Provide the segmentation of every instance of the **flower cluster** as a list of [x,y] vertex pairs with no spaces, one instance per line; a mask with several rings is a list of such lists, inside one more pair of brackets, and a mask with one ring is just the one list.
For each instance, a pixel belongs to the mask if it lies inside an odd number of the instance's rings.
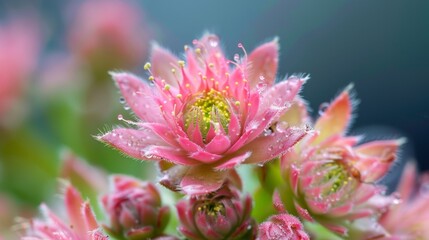
[[[101,197],[101,208],[106,220],[97,222],[88,203],[84,203],[75,189],[69,186],[65,192],[66,208],[72,225],[65,224],[44,206],[41,206],[47,221],[32,220],[22,239],[105,239],[109,236],[116,239],[256,239],[264,240],[285,239],[327,239],[343,237],[349,239],[414,239],[427,237],[427,193],[423,192],[427,181],[424,176],[419,190],[415,190],[415,166],[408,165],[397,193],[387,194],[380,180],[387,175],[397,157],[397,153],[404,139],[396,139],[365,142],[363,136],[347,136],[355,105],[352,84],[344,90],[329,104],[325,105],[316,121],[312,121],[307,105],[299,94],[303,85],[309,78],[305,75],[292,75],[281,81],[276,81],[279,48],[277,39],[263,44],[248,54],[241,43],[237,45],[243,53],[228,60],[221,48],[218,36],[206,33],[201,39],[192,41],[192,46],[185,46],[184,58],[180,59],[167,50],[155,44],[152,49],[151,61],[143,67],[148,72],[147,81],[127,72],[111,72],[112,76],[122,95],[127,108],[132,110],[137,120],[125,120],[121,114],[118,118],[126,124],[100,135],[97,139],[133,158],[156,162],[159,172],[158,183],[170,190],[163,194],[155,184],[122,175],[115,175],[110,178],[110,190]],[[236,169],[243,164],[254,165],[256,169],[247,172],[246,177],[261,173],[259,191],[244,193],[242,181],[245,177]],[[77,172],[73,169],[88,169],[72,163],[66,163],[68,176],[77,176],[89,186],[95,186],[89,172]],[[169,202],[161,199],[169,194]],[[175,207],[177,215],[170,212]]]

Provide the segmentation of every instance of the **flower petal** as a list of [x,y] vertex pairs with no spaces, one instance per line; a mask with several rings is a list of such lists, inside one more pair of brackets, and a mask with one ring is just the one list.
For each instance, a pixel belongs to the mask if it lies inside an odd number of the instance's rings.
[[186,173],[182,180],[180,184],[181,188],[186,194],[191,195],[198,195],[205,194],[216,191],[223,185],[224,181],[227,176],[228,171],[215,171],[209,166],[201,165],[199,166],[191,167]]
[[248,80],[251,87],[255,87],[261,80],[262,77],[267,85],[271,85],[274,83],[278,66],[278,55],[279,47],[278,40],[276,37],[275,39],[262,45],[258,47],[249,55],[248,60],[248,73],[249,71]]
[[79,193],[75,188],[70,185],[69,184],[66,188],[64,195],[65,195],[65,199],[64,199],[67,212],[68,215],[70,219],[70,223],[78,234],[81,236],[85,236],[88,230],[85,224],[85,222],[83,218],[82,211],[83,201]]
[[178,86],[177,78],[179,75],[175,76],[175,75],[172,71],[173,68],[178,69],[178,61],[179,59],[168,50],[163,48],[157,44],[153,44],[152,48],[152,52],[151,59],[152,65],[151,72],[153,76],[159,78],[174,87]]
[[153,94],[150,87],[139,78],[133,74],[125,73],[121,73],[111,72],[110,74],[115,81],[119,88],[128,105],[139,118],[144,121],[149,122],[154,122],[161,123],[165,122],[163,118],[158,104],[155,102]]
[[97,137],[97,139],[119,150],[132,157],[139,159],[145,160],[149,159],[145,155],[144,151],[146,147],[153,145],[165,145],[165,142],[160,139],[148,129],[142,129],[140,130],[123,128],[119,128],[111,131],[103,135]]
[[217,154],[221,154],[223,153],[230,147],[231,143],[228,137],[223,134],[218,134],[206,145],[205,150],[211,153]]
[[251,153],[250,151],[248,152],[244,152],[246,153],[237,156],[230,159],[229,159],[220,165],[216,167],[215,166],[215,170],[224,170],[233,168],[237,166],[243,162],[249,157],[250,157]]
[[277,157],[282,154],[283,154],[293,146],[301,139],[306,135],[306,130],[302,128],[290,127],[285,132],[277,133],[273,133],[268,136],[262,136],[254,140],[250,143],[243,147],[240,151],[251,151],[252,155],[244,163],[263,163]]
[[321,142],[329,137],[333,135],[343,135],[345,132],[351,120],[352,114],[352,110],[353,103],[351,97],[350,92],[353,86],[349,85],[327,108],[315,123],[314,129],[320,131],[320,133],[313,143],[313,144],[317,144]]

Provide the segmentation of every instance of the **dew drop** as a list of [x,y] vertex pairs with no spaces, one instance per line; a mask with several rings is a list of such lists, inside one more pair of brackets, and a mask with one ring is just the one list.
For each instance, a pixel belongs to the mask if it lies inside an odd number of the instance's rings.
[[319,107],[319,112],[318,110],[319,115],[320,115],[322,116],[325,112],[329,106],[329,103],[326,102],[322,103]]
[[264,91],[266,89],[267,85],[265,82],[259,82],[256,86],[258,92],[260,93]]
[[130,108],[128,104],[124,104],[124,106],[123,106],[125,110],[129,110]]
[[213,36],[209,38],[209,43],[211,47],[217,47],[218,45],[218,39],[215,37]]
[[264,136],[268,136],[272,134],[274,132],[269,128],[268,128],[264,130]]
[[238,48],[243,48],[243,44],[241,43],[239,43],[237,44]]
[[123,104],[125,103],[125,98],[124,97],[120,97],[119,100],[120,103]]
[[192,44],[197,45],[198,44],[198,40],[196,39],[195,38],[192,42]]
[[258,163],[257,166],[259,167],[263,167],[264,165],[264,163]]
[[286,131],[289,126],[289,124],[288,123],[284,121],[281,121],[277,123],[276,126],[276,131],[280,132],[281,133]]
[[262,82],[263,81],[265,80],[265,77],[262,75],[260,75],[259,78]]
[[120,121],[124,120],[122,113],[121,115],[120,113],[117,117],[118,120]]
[[239,62],[240,59],[239,54],[234,54],[234,60],[237,62]]

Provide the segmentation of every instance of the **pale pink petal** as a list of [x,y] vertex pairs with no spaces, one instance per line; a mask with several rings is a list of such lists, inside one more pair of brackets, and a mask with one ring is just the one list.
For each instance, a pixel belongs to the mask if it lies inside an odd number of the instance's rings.
[[229,159],[218,166],[214,168],[216,169],[214,170],[224,170],[233,168],[239,165],[247,159],[251,154],[250,150],[249,152],[245,152],[245,153]]
[[228,137],[229,136],[227,136],[223,134],[218,134],[206,145],[205,150],[211,153],[217,154],[221,154],[223,153],[230,147],[231,143]]
[[287,110],[280,118],[279,121],[282,121],[286,123],[290,126],[302,126],[302,125],[310,122],[309,115],[308,117],[307,107],[308,109],[306,102],[298,96],[296,96],[294,102],[293,100],[292,104]]
[[353,105],[350,94],[351,86],[349,86],[331,103],[315,123],[314,129],[320,131],[320,135],[316,138],[313,144],[317,144],[321,142],[329,137],[333,135],[343,135],[347,129],[352,117],[352,105]]
[[148,159],[145,155],[145,148],[152,145],[162,146],[166,143],[160,139],[148,129],[142,129],[140,130],[124,128],[118,128],[97,137],[99,140],[123,152],[132,157],[145,160]]
[[279,47],[277,37],[274,40],[261,45],[261,46],[252,51],[248,58],[248,70],[249,74],[247,78],[251,87],[255,87],[260,81],[265,81],[263,82],[269,85],[274,84],[278,66],[278,55]]
[[153,44],[152,49],[151,60],[152,66],[151,71],[154,77],[160,78],[160,79],[165,81],[172,86],[176,87],[178,86],[177,77],[180,75],[176,72],[177,75],[171,71],[174,68],[179,71],[178,62],[179,59],[168,50],[163,48],[157,44]]
[[417,175],[416,164],[413,162],[408,162],[405,167],[402,174],[397,191],[400,195],[400,197],[403,201],[407,201],[411,198],[412,192],[416,185],[416,173]]
[[263,93],[259,107],[257,116],[259,116],[265,111],[269,108],[274,106],[280,108],[285,108],[284,110],[288,109],[292,104],[295,98],[301,89],[302,85],[306,80],[306,78],[301,78],[293,76],[292,77],[273,86]]
[[366,182],[373,182],[379,179],[385,175],[389,170],[391,166],[396,158],[396,154],[399,147],[404,141],[405,140],[401,139],[397,140],[375,141],[363,144],[355,148],[355,150],[358,155],[359,159],[353,166],[360,171],[362,180]]
[[243,147],[240,151],[251,151],[252,155],[244,162],[249,163],[263,163],[272,159],[286,152],[300,140],[304,137],[306,133],[305,129],[294,127],[289,127],[286,131],[279,133],[280,132],[275,132],[268,136],[262,136],[254,140],[250,143]]
[[195,195],[206,194],[218,190],[223,184],[228,173],[228,171],[215,171],[209,166],[200,165],[200,166],[191,167],[186,173],[181,182],[180,185],[182,189],[186,194],[191,195]]
[[222,158],[222,155],[215,154],[207,152],[205,150],[201,150],[190,154],[189,156],[194,159],[196,159],[204,163],[213,163]]
[[77,233],[81,236],[85,236],[88,229],[86,227],[81,210],[83,205],[83,201],[78,191],[70,185],[68,187],[67,185],[64,195],[65,201],[65,205],[70,222],[73,227]]
[[87,202],[85,202],[82,206],[81,213],[83,217],[84,222],[87,231],[92,231],[98,228],[99,226],[92,211],[90,204]]
[[154,122],[161,123],[165,122],[162,116],[159,105],[155,102],[153,94],[151,88],[138,77],[132,74],[128,73],[114,72],[109,73],[115,81],[119,88],[127,104],[140,119],[147,122]]
[[191,166],[199,164],[200,163],[195,160],[197,158],[188,157],[185,152],[180,149],[170,147],[166,146],[158,146],[152,145],[144,149],[144,156],[146,156],[146,158],[153,158],[156,160],[163,160],[177,164],[182,165]]

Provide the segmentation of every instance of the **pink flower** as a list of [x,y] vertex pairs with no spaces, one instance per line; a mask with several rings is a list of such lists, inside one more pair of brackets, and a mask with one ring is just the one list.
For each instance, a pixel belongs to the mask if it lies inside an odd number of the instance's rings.
[[138,7],[134,6],[127,1],[115,0],[88,0],[79,5],[73,17],[69,35],[69,44],[72,51],[83,59],[88,60],[97,65],[109,63],[106,67],[125,67],[134,66],[139,63],[146,57],[148,33],[149,32],[142,19],[142,15]]
[[165,161],[172,164],[161,164],[164,172],[163,184],[171,188],[179,188],[189,194],[203,194],[214,191],[220,188],[231,169],[242,163],[263,163],[275,158],[284,153],[305,135],[305,129],[298,127],[289,127],[280,132],[271,132],[270,127],[286,111],[306,80],[295,76],[274,85],[277,68],[278,44],[276,40],[261,45],[250,54],[240,59],[237,54],[234,62],[227,60],[220,48],[217,36],[208,33],[199,40],[193,40],[194,48],[185,46],[185,61],[180,60],[168,51],[156,45],[152,49],[152,64],[146,64],[145,68],[151,73],[148,83],[129,73],[111,73],[127,103],[141,121],[135,124],[137,128],[117,128],[99,137],[100,140],[135,158],[146,160]]
[[177,205],[178,216],[181,224],[178,229],[188,239],[194,240],[205,239],[209,240],[226,239],[254,239],[256,232],[256,223],[250,216],[252,208],[252,201],[251,196],[241,197],[238,189],[231,185],[226,184],[217,191],[209,194],[200,196],[191,196],[187,199],[180,201]]
[[103,226],[108,233],[119,239],[176,239],[172,237],[168,238],[162,235],[165,228],[169,220],[170,214],[169,206],[161,206],[161,197],[157,189],[152,183],[140,181],[131,177],[117,175],[112,177],[112,192],[103,197],[102,202],[110,221],[110,226]]
[[[282,167],[289,185],[287,192],[282,193],[282,197],[293,207],[292,212],[296,212],[301,217],[309,221],[317,221],[329,229],[342,235],[357,236],[364,238],[384,234],[383,230],[370,218],[379,216],[382,211],[386,209],[393,199],[383,195],[384,187],[373,184],[386,174],[396,157],[396,151],[403,140],[396,140],[374,141],[356,146],[360,137],[347,137],[345,133],[351,119],[353,102],[350,96],[350,88],[347,88],[330,104],[314,124],[315,133],[305,139],[290,152],[286,153],[282,158]],[[363,235],[353,235],[362,233],[359,232],[364,231]]]
[[416,183],[416,168],[414,163],[408,163],[402,177],[396,194],[399,194],[400,199],[397,200],[396,204],[392,205],[386,213],[381,216],[379,223],[391,234],[384,239],[397,240],[405,240],[424,239],[429,236],[429,211],[428,207],[429,201],[429,196],[427,189],[429,182],[429,175],[426,173],[419,177],[419,184]]
[[40,207],[45,220],[34,219],[30,223],[29,227],[24,235],[21,239],[24,240],[97,240],[107,240],[108,238],[101,231],[88,202],[84,202],[76,189],[69,185],[66,187],[64,199],[65,206],[69,219],[69,224],[62,220],[52,212],[49,209],[45,204]]
[[276,191],[273,197],[273,202],[274,206],[279,213],[279,214],[271,216],[268,220],[264,222],[259,225],[258,237],[257,240],[278,240],[282,239],[295,240],[308,240],[310,239],[306,232],[304,231],[303,226],[299,219],[287,213],[283,205],[277,192]]
[[[31,73],[32,73],[36,65],[41,42],[40,36],[38,30],[38,26],[34,19],[25,18],[23,19],[13,19],[7,23],[0,25],[0,111],[0,125],[3,121],[7,121],[6,117],[11,116],[5,112],[13,110],[12,115],[15,115],[15,112],[21,108],[17,105],[26,86]],[[8,120],[12,121],[16,120]]]

